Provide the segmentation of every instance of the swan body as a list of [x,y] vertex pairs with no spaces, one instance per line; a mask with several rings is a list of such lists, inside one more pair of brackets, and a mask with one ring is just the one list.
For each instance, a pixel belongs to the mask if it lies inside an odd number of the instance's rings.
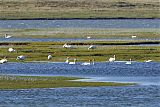
[[21,55],[19,56],[18,56],[16,60],[24,60],[25,58],[25,56]]
[[69,57],[67,57],[65,63],[69,63]]
[[74,59],[74,62],[69,62],[68,64],[72,65],[76,64],[76,60],[78,59]]
[[144,62],[152,62],[152,60],[147,60]]
[[92,62],[92,64],[90,59],[89,62],[85,62],[80,65],[94,65],[95,58],[94,60],[93,58]]
[[89,62],[85,62],[80,65],[91,65],[91,63]]
[[48,60],[52,59],[52,55],[48,55]]
[[109,62],[114,62],[115,60],[115,54],[113,58],[111,58],[113,57],[109,58]]
[[13,37],[6,34],[5,35],[6,40],[7,39]]
[[92,37],[88,36],[87,35],[87,39],[90,39]]
[[132,38],[136,38],[138,36],[132,36]]
[[7,63],[8,62],[7,59],[3,58],[5,59],[1,59],[0,61],[0,64]]
[[74,48],[72,47],[74,46],[65,44],[64,43],[63,48],[70,48],[68,49]]
[[14,48],[10,48],[9,47],[8,52],[15,52],[17,50],[12,49]]
[[88,50],[92,49],[96,49],[96,46],[94,45],[92,45],[88,47]]
[[125,64],[130,65],[128,64],[132,64],[131,60],[131,58],[129,62],[128,60]]

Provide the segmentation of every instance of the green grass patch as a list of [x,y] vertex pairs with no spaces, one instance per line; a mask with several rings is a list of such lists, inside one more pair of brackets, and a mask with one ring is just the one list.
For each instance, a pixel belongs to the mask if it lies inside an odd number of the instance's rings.
[[[79,42],[69,43],[75,46],[75,49],[66,49],[62,47],[64,43],[62,42],[41,42],[21,43],[15,43],[17,42],[11,43],[0,43],[1,48],[0,49],[0,57],[1,59],[5,57],[7,57],[8,61],[11,62],[22,62],[17,60],[16,61],[16,57],[20,55],[22,55],[26,56],[26,60],[23,62],[32,61],[47,61],[60,62],[64,62],[66,59],[66,57],[70,57],[71,58],[71,62],[74,58],[76,58],[78,62],[82,62],[86,61],[91,60],[94,58],[96,62],[102,61],[106,61],[115,54],[116,56],[116,60],[128,60],[131,58],[136,61],[142,61],[150,59],[154,61],[160,61],[160,54],[159,56],[160,50],[160,46],[128,46],[124,44],[135,44],[144,43],[140,41],[132,42],[121,41],[119,42],[112,41],[108,42],[100,41],[102,42],[87,42],[81,43]],[[93,44],[97,45],[97,48],[92,50],[88,50],[89,45],[90,45]],[[12,47],[17,51],[12,53],[8,52],[8,48],[10,47]],[[48,53],[49,55],[50,54],[54,57],[50,60],[47,60]],[[153,42],[154,44],[153,40],[151,43]]]
[[68,87],[92,87],[109,86],[122,86],[135,85],[135,83],[121,83],[105,82],[88,82],[72,81],[75,80],[81,79],[83,78],[69,77],[47,77],[31,76],[9,76],[1,75],[0,78],[0,89],[22,89],[39,88],[51,88]]
[[87,38],[89,35],[92,38],[132,38],[132,36],[137,36],[137,38],[159,38],[160,36],[160,30],[155,28],[154,29],[146,28],[136,29],[132,29],[122,28],[124,29],[118,28],[119,29],[111,28],[76,28],[50,28],[44,29],[40,28],[38,29],[0,29],[0,37],[4,37],[4,36],[6,33],[13,36],[15,38]]

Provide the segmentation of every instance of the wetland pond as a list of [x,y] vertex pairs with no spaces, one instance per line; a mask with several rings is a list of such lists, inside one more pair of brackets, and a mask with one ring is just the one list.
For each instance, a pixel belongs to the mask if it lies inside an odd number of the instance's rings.
[[25,29],[42,28],[159,28],[160,26],[160,19],[113,19],[103,20],[100,19],[96,20],[0,20],[0,28],[4,28],[21,29]]
[[[69,65],[65,63],[56,63],[52,62],[44,63],[27,63],[27,62],[17,63],[12,63],[0,64],[0,74],[3,75],[43,76],[69,76],[76,77],[91,78],[89,79],[80,80],[80,81],[119,82],[131,82],[136,83],[139,85],[131,86],[109,87],[82,87],[74,88],[76,87],[68,88],[56,88],[34,89],[0,90],[0,106],[9,107],[160,107],[160,62],[151,62],[147,63],[143,62],[134,62],[130,65],[127,65],[123,62],[116,62],[112,63],[104,62],[96,62],[95,65],[83,66],[79,63],[75,65]],[[113,19],[108,20],[0,20],[0,29],[21,29],[44,28],[106,28],[160,28],[160,19]],[[27,39],[11,38],[7,41],[22,41],[26,42]],[[45,39],[41,40],[36,38],[35,40],[33,38],[27,41],[47,41],[54,39]],[[5,41],[6,39],[1,38],[1,42]],[[55,41],[63,41],[65,40],[59,39]],[[116,39],[117,41],[122,40],[120,39]],[[64,39],[69,41],[71,39]],[[85,40],[83,39],[77,39],[80,40]]]
[[46,63],[8,63],[0,65],[0,73],[4,75],[14,75],[37,76],[71,76],[75,77],[92,78],[90,79],[82,80],[82,81],[117,82],[131,82],[138,83],[138,85],[132,86],[108,87],[95,87],[63,88],[37,89],[30,89],[8,90],[0,90],[0,104],[3,106],[15,106],[19,107],[24,106],[32,106],[45,107],[43,106],[51,107],[55,106],[62,107],[69,107],[73,106],[80,107],[147,107],[145,106],[154,107],[158,107],[160,104],[160,62],[151,62],[147,63],[141,62],[134,62],[130,65],[127,65],[123,62],[116,62],[112,63],[106,62],[96,62],[95,65],[86,66],[82,66],[80,62],[75,65],[70,65],[61,62],[57,63],[51,62]]

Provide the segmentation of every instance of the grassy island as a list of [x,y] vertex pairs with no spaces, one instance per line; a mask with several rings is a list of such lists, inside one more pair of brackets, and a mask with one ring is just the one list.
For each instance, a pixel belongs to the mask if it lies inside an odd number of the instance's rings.
[[122,86],[135,85],[135,83],[121,83],[105,82],[87,82],[74,81],[72,80],[76,80],[81,78],[71,77],[50,77],[34,76],[7,76],[1,75],[0,78],[0,89],[21,89],[38,88],[51,88],[68,87],[91,87],[108,86]]
[[[159,40],[160,34],[160,30],[155,28],[153,29],[126,29],[128,28],[122,29],[113,29],[115,28],[110,29],[100,28],[101,29],[95,28],[90,28],[86,29],[82,28],[53,28],[45,29],[39,28],[41,29],[0,29],[0,38],[4,38],[4,34],[7,33],[12,36],[14,37],[11,38],[36,38],[41,39],[50,38],[54,39],[59,38],[67,39],[65,38],[82,38],[86,40],[84,41],[77,41],[63,42],[65,41],[57,42],[0,42],[0,59],[7,57],[8,62],[17,62],[16,57],[20,55],[23,55],[27,57],[25,61],[48,61],[47,58],[48,54],[50,54],[54,57],[49,61],[60,62],[64,62],[66,58],[66,57],[70,57],[72,61],[75,57],[76,58],[78,62],[85,62],[93,59],[94,57],[95,61],[106,61],[115,54],[116,56],[116,60],[128,60],[131,58],[136,61],[142,61],[147,60],[160,61],[160,45],[159,47],[160,42]],[[103,38],[109,39],[118,38],[124,39],[123,41],[103,41]],[[62,46],[66,43],[76,48],[73,49],[66,49]],[[96,45],[97,48],[92,50],[88,50],[89,45]],[[15,52],[8,52],[8,48],[13,48],[17,51]],[[96,38],[102,39],[100,40],[90,40]],[[133,34],[137,38],[132,38]],[[90,38],[92,39],[87,39],[88,36],[92,37]],[[147,46],[139,46],[142,45],[146,45],[147,43]],[[126,39],[130,39],[128,40],[124,40]]]
[[92,38],[128,38],[132,39],[132,36],[137,36],[137,38],[141,39],[145,38],[152,39],[160,38],[160,32],[159,28],[42,28],[18,29],[2,29],[1,27],[0,32],[0,37],[2,37],[3,38],[6,33],[9,35],[13,36],[13,38],[86,38],[89,36]]
[[[8,42],[0,43],[0,59],[6,57],[9,62],[22,62],[16,59],[17,56],[22,55],[26,56],[26,58],[23,62],[32,61],[43,61],[64,62],[66,59],[66,57],[70,57],[70,61],[71,61],[75,58],[76,58],[78,62],[85,62],[90,60],[95,59],[96,62],[103,61],[108,61],[108,59],[114,55],[116,55],[116,60],[121,60],[121,61],[125,60],[129,60],[131,57],[133,61],[142,61],[147,60],[160,61],[160,54],[159,56],[160,50],[160,46],[136,46],[136,44],[142,44],[149,43],[154,44],[158,43],[159,45],[159,41],[146,41],[148,42],[140,41],[129,41],[131,42],[125,41],[118,41],[120,42],[112,41],[96,41],[92,42],[69,42],[68,44],[72,45],[75,48],[71,49],[62,48],[65,43],[66,42]],[[88,50],[89,45],[96,45],[97,48],[95,49]],[[17,51],[13,52],[8,52],[8,48],[10,48],[11,47],[13,48]],[[49,53],[53,56],[51,60],[46,59]]]

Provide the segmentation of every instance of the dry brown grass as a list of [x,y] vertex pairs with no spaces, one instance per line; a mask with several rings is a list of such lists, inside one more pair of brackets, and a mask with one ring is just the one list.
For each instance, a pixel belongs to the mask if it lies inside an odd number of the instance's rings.
[[[126,17],[139,18],[156,18],[160,17],[158,13],[159,13],[159,9],[160,5],[159,4],[159,0],[25,0],[21,1],[17,0],[4,0],[0,2],[0,18],[50,18],[94,18],[98,17],[103,18]],[[134,15],[131,14],[134,13]]]

